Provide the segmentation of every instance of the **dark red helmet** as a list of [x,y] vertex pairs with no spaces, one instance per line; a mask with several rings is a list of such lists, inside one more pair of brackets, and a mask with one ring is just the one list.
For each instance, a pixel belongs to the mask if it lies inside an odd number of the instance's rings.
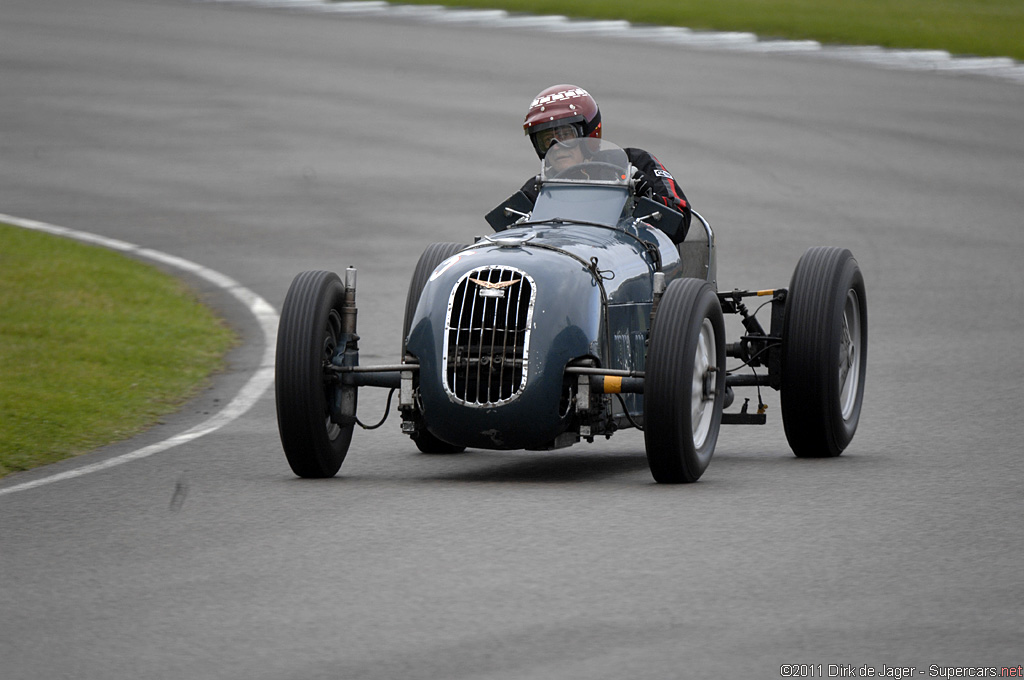
[[601,137],[601,115],[597,103],[587,91],[574,85],[562,84],[546,88],[535,97],[529,108],[524,121],[524,132],[529,135],[539,156],[543,158],[548,148],[538,143],[537,134],[545,130],[571,125],[577,137]]

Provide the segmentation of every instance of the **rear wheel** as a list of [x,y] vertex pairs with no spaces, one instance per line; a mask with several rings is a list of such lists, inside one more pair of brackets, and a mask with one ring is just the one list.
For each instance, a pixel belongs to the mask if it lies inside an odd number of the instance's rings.
[[725,341],[723,312],[713,288],[705,281],[687,278],[674,281],[669,285],[660,303],[650,335],[650,342],[645,371],[644,404],[645,446],[650,469],[658,483],[687,483],[697,481],[708,466],[715,448],[720,427],[725,393]]
[[323,366],[331,360],[341,340],[341,313],[345,290],[338,276],[334,272],[312,271],[299,274],[289,288],[283,307],[278,331],[275,376],[276,405],[280,437],[289,465],[297,476],[309,478],[330,478],[337,473],[348,451],[355,422],[339,423],[332,413],[331,405],[335,403],[341,386],[326,376]]
[[[421,255],[413,273],[408,291],[403,325],[402,346],[402,357],[406,352],[406,344],[420,296],[430,276],[440,263],[466,247],[463,243],[432,243]],[[436,437],[424,428],[420,428],[413,440],[417,447],[422,453],[435,454],[463,453],[465,447],[452,445]]]
[[859,421],[863,398],[867,355],[867,313],[864,281],[858,264],[849,250],[829,247],[810,248],[801,258],[794,272],[787,298],[783,332],[780,400],[785,433],[791,448],[798,457],[832,457],[840,455],[853,438]]

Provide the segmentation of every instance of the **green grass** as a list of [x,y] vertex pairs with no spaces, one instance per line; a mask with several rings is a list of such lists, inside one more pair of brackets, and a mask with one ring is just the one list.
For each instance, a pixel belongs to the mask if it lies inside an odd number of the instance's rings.
[[[617,0],[457,0],[451,5],[482,8],[497,8],[536,14],[555,14],[602,19],[625,19],[637,23],[686,26],[690,28],[753,32],[762,36],[795,39],[814,39],[824,43],[879,45],[887,47],[947,50],[955,54],[985,56],[1007,56],[1024,61],[1024,2],[1017,0],[637,0],[628,3]],[[434,4],[437,0],[397,0],[408,4]]]
[[223,365],[223,357],[236,335],[199,302],[193,292],[175,278],[115,252],[40,233],[0,224],[0,476],[63,459],[137,433],[177,408]]

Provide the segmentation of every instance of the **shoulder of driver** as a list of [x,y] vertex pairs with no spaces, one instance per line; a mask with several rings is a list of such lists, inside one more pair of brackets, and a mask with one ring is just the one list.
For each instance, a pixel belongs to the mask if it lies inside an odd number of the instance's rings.
[[645,150],[637,148],[626,148],[624,149],[631,164],[645,174],[665,179],[674,180],[672,174],[651,154]]

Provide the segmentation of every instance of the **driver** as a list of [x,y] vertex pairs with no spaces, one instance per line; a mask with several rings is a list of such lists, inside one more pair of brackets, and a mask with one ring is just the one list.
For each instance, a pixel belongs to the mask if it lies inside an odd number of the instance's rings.
[[[580,147],[557,144],[573,139],[587,137],[601,138],[602,134],[601,115],[597,103],[587,91],[574,85],[562,84],[546,88],[535,97],[525,117],[524,132],[529,136],[537,154],[543,160],[547,154],[558,154],[548,159],[552,168],[559,171],[584,161]],[[624,149],[631,164],[637,169],[634,180],[637,195],[647,196],[684,214],[684,224],[688,228],[691,218],[691,211],[688,201],[670,173],[652,154],[637,148]],[[538,193],[538,177],[533,177],[521,189],[535,203]]]

